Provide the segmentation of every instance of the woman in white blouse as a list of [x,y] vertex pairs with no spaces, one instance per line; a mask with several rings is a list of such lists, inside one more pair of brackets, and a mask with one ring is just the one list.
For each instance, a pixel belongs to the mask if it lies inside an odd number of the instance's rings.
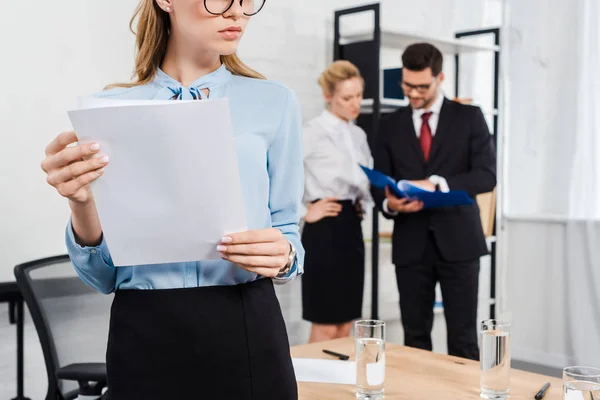
[[302,279],[303,318],[313,323],[309,342],[315,342],[349,336],[352,321],[361,317],[363,293],[365,256],[361,224],[363,213],[372,202],[369,190],[369,181],[358,165],[372,166],[372,158],[365,132],[352,122],[358,117],[363,96],[364,82],[358,69],[348,61],[336,61],[328,67],[318,80],[328,107],[321,115],[310,121],[304,128],[304,154],[305,186],[304,199],[307,209],[304,219],[302,241],[306,251],[305,273]]

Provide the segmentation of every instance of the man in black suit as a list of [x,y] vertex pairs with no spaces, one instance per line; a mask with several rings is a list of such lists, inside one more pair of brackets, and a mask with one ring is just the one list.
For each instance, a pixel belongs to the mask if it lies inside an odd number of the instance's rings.
[[[479,258],[488,253],[477,204],[424,210],[421,202],[397,198],[389,190],[383,191],[373,189],[373,195],[385,216],[394,219],[393,246],[393,257],[400,296],[400,306],[406,346],[432,350],[431,335],[436,282],[440,282],[447,326],[449,355],[479,360],[477,334],[477,305],[479,266]],[[496,157],[491,135],[480,108],[450,101],[441,94],[440,86],[444,78],[442,71],[443,57],[438,49],[426,42],[408,46],[402,57],[403,67],[402,87],[411,105],[397,111],[382,120],[374,150],[375,168],[397,180],[406,179],[430,190],[464,190],[475,200],[475,195],[492,191],[496,184]]]

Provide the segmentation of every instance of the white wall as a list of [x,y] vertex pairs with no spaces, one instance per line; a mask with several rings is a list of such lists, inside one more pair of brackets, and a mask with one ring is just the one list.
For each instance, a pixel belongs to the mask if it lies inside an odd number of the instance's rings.
[[[556,188],[568,188],[571,161],[575,144],[573,131],[575,127],[577,86],[573,77],[574,69],[573,64],[577,63],[577,27],[578,21],[577,8],[568,2],[556,1],[544,3],[532,0],[508,0],[506,35],[508,42],[508,68],[506,72],[510,80],[508,89],[510,94],[509,113],[510,118],[507,128],[508,140],[507,179],[510,183],[506,189],[506,211],[512,215],[523,216],[559,215],[566,216],[568,212],[568,191]],[[527,180],[522,176],[527,173]]]
[[0,5],[4,17],[0,29],[0,47],[3,51],[0,73],[3,82],[0,97],[0,130],[3,143],[0,147],[0,281],[13,280],[12,269],[17,263],[64,252],[64,229],[68,213],[67,205],[45,182],[45,176],[40,168],[46,146],[57,133],[70,128],[66,110],[79,94],[97,91],[107,83],[128,77],[131,71],[133,43],[127,24],[135,5],[135,0],[122,0],[110,2],[71,0],[56,2],[17,2],[1,0]]

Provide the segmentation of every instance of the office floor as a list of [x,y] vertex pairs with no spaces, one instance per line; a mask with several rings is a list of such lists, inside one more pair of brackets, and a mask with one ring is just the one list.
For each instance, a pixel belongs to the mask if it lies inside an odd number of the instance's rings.
[[[387,341],[401,344],[403,339],[394,269],[390,262],[390,244],[382,244],[380,254],[380,289],[379,302],[380,318],[387,321]],[[27,313],[25,328],[25,394],[33,400],[40,400],[44,398],[47,384],[44,363],[39,342],[30,318]],[[15,327],[8,324],[8,311],[6,306],[0,305],[0,400],[7,400],[15,397],[16,380],[15,361],[16,357],[15,336]],[[291,344],[294,345],[306,343],[309,336],[310,324],[301,319],[301,283],[299,279],[287,285],[277,287],[277,292],[286,321]],[[445,321],[442,313],[436,313],[432,337],[435,351],[445,353],[446,349]],[[370,317],[371,297],[370,251],[367,245],[367,269],[364,298],[364,317]],[[534,365],[515,362],[516,367],[542,373],[556,375],[556,371],[540,368]]]

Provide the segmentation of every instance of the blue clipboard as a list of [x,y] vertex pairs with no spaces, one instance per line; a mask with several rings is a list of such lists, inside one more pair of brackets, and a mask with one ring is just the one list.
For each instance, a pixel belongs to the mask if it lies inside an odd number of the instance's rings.
[[365,167],[361,165],[360,167],[367,176],[372,186],[384,190],[387,186],[397,197],[401,198],[406,197],[405,192],[401,191],[394,179],[384,174],[379,171]]
[[448,207],[473,204],[473,199],[464,191],[436,192],[431,192],[420,188],[411,184],[407,181],[401,181],[397,183],[394,179],[376,170],[365,167],[361,165],[360,167],[367,176],[372,186],[383,190],[386,186],[391,190],[393,194],[400,198],[418,199],[424,203],[424,208],[431,208]]

